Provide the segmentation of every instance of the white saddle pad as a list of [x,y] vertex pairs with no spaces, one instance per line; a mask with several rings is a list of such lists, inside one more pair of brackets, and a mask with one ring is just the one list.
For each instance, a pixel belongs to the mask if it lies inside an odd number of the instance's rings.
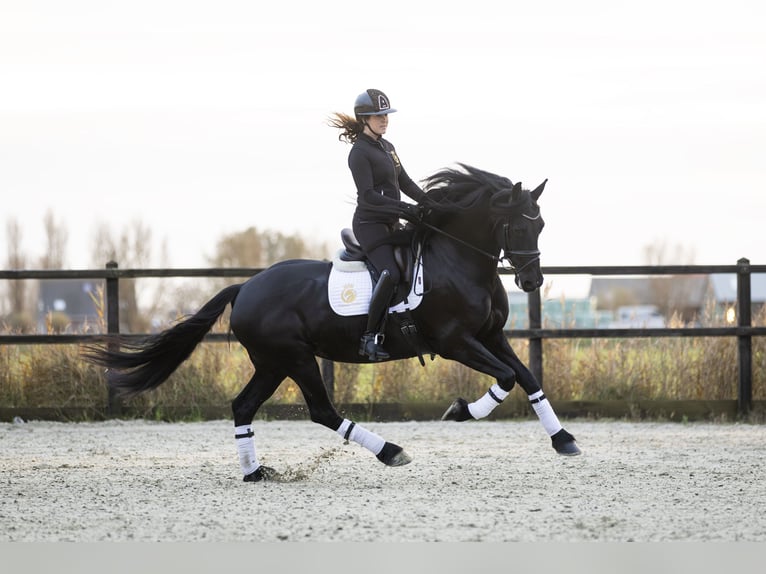
[[[372,280],[369,272],[364,262],[358,261],[350,262],[341,260],[336,256],[333,261],[328,283],[328,294],[330,305],[334,312],[342,316],[367,315],[373,288]],[[415,309],[420,303],[423,296],[423,280],[422,257],[416,262],[414,278],[410,292],[405,300],[389,308],[389,313]]]

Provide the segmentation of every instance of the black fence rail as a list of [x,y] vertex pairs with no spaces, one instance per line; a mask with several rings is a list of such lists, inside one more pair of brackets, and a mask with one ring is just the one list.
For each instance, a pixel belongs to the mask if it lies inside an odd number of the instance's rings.
[[[596,276],[737,274],[736,324],[729,327],[633,328],[542,328],[542,302],[539,290],[528,294],[529,328],[506,331],[506,335],[518,339],[527,339],[529,343],[529,368],[543,385],[544,380],[543,365],[543,339],[580,338],[715,337],[736,337],[738,342],[738,386],[737,409],[740,416],[749,413],[752,406],[752,337],[766,336],[766,327],[752,326],[751,274],[766,273],[766,265],[751,265],[748,259],[742,258],[734,265],[595,266],[575,266],[542,267],[544,275],[591,275]],[[106,328],[107,334],[120,335],[119,296],[121,279],[201,277],[239,278],[252,276],[264,270],[259,268],[120,269],[116,262],[108,262],[104,269],[76,270],[0,270],[0,279],[9,280],[58,279],[99,279],[104,281]],[[55,344],[75,344],[92,342],[104,334],[9,334],[0,336],[0,345]],[[322,373],[331,395],[334,384],[332,363],[323,361]],[[229,335],[212,333],[203,339],[208,342],[230,341]],[[146,334],[122,334],[123,337],[145,337]],[[511,274],[510,270],[499,268],[499,274]],[[110,393],[108,410],[116,399]]]

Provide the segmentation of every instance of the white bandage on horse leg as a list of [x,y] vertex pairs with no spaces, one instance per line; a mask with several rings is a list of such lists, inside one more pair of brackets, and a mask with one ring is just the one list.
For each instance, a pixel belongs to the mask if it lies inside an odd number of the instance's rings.
[[235,427],[235,437],[242,473],[246,476],[255,471],[260,465],[255,452],[255,447],[253,438],[253,432],[250,425],[242,425]]
[[480,419],[487,416],[508,396],[509,392],[504,390],[495,382],[483,396],[473,403],[468,404],[468,409],[471,415],[475,419]]
[[381,437],[345,418],[336,432],[345,439],[353,441],[371,451],[374,455],[378,455],[382,450],[385,444],[385,440]]
[[563,428],[542,390],[527,396],[534,410],[541,422],[548,435],[552,436]]

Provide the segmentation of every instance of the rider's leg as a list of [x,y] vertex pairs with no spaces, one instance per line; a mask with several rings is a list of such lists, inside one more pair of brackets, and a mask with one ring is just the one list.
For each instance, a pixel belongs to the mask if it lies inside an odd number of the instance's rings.
[[387,240],[391,233],[391,226],[384,223],[362,221],[355,216],[353,222],[354,233],[374,268],[382,274],[373,291],[371,298],[368,317],[367,327],[360,343],[359,354],[374,360],[385,360],[389,358],[389,354],[382,348],[383,336],[388,309],[400,279],[399,270],[394,255],[393,246]]
[[368,314],[367,326],[360,342],[359,355],[365,355],[372,360],[386,360],[390,358],[389,354],[382,347],[388,308],[392,299],[396,286],[392,279],[391,274],[388,270],[384,268],[372,294]]

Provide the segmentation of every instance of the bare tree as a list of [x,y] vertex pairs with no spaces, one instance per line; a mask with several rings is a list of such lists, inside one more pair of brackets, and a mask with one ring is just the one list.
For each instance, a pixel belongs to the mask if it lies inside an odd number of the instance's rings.
[[43,269],[62,269],[64,268],[68,238],[68,231],[64,223],[56,222],[53,212],[49,209],[44,216],[44,226],[46,237],[46,252],[40,257],[40,267]]
[[[96,229],[92,256],[94,263],[98,266],[102,266],[111,261],[117,262],[121,268],[143,268],[149,266],[151,258],[151,244],[152,234],[150,229],[140,221],[135,221],[125,228],[117,238],[108,225],[102,224]],[[137,280],[131,279],[120,280],[120,315],[121,331],[136,333],[148,332],[151,322],[150,318],[140,312],[138,303],[137,290]]]
[[255,227],[250,227],[245,230],[225,235],[218,240],[214,255],[207,258],[211,265],[219,267],[260,267],[264,265],[265,257],[262,242],[262,236]]
[[263,264],[267,265],[272,264],[278,261],[311,256],[310,250],[303,238],[296,236],[288,236],[278,232],[266,232],[262,234],[262,240],[264,244],[266,259]]
[[[29,300],[28,280],[8,280],[8,299],[10,310],[5,320],[10,329],[17,332],[26,332],[31,331],[34,323],[32,315],[29,309]],[[17,219],[13,217],[6,220],[7,252],[6,269],[25,269],[27,259],[22,249],[22,231]]]
[[[676,316],[691,320],[687,309],[690,303],[689,299],[694,291],[694,276],[684,275],[673,276],[671,275],[650,277],[649,286],[653,303],[667,319]],[[644,246],[644,254],[645,264],[653,266],[674,265],[693,265],[695,257],[694,249],[678,244],[671,246],[665,240],[655,239],[654,243]]]
[[645,265],[694,265],[695,253],[694,248],[678,244],[672,246],[664,239],[656,239],[650,244],[645,245],[643,249]]
[[256,227],[250,227],[245,230],[225,235],[217,242],[215,254],[207,259],[211,265],[222,267],[251,267],[262,268],[283,260],[301,258],[321,258],[327,251],[326,245],[309,245],[304,238],[296,235],[286,235],[280,232],[268,231],[259,232]]

